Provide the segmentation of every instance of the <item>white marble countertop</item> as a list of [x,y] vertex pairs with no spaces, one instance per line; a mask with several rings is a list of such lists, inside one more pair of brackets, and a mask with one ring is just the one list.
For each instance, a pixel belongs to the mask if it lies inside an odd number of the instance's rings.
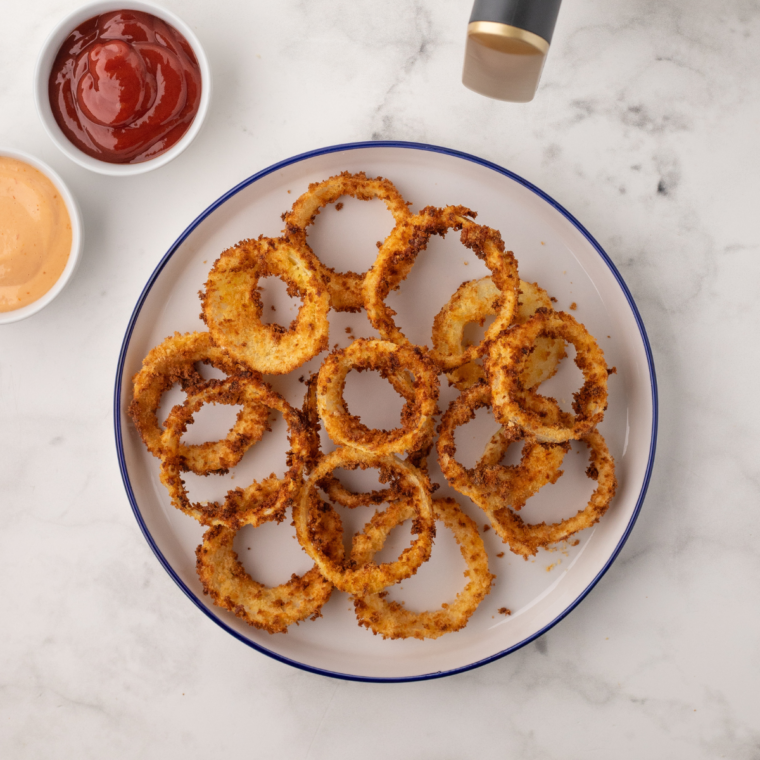
[[[68,0],[35,0],[2,9],[0,143],[38,155],[62,174],[81,203],[87,235],[83,263],[72,284],[48,309],[24,322],[0,328],[0,552],[6,572],[0,645],[0,756],[7,758],[219,757],[222,752],[286,758],[680,758],[760,758],[760,509],[760,410],[757,405],[760,239],[758,230],[760,83],[760,8],[747,0],[565,1],[538,97],[526,106],[489,101],[460,86],[464,34],[471,3],[463,0],[359,1],[165,0],[201,37],[214,72],[216,89],[209,120],[197,141],[176,162],[132,180],[97,176],[69,162],[48,140],[34,110],[31,87],[35,56],[53,24],[76,5]],[[118,352],[134,303],[155,265],[182,229],[213,200],[248,175],[298,152],[343,142],[387,138],[428,142],[471,152],[509,168],[549,192],[591,230],[626,278],[648,329],[658,370],[661,407],[658,459],[642,514],[619,558],[584,603],[538,641],[484,668],[433,682],[391,685],[343,682],[292,669],[244,647],[194,609],[162,569],[137,528],[118,473],[112,426],[112,392]]]

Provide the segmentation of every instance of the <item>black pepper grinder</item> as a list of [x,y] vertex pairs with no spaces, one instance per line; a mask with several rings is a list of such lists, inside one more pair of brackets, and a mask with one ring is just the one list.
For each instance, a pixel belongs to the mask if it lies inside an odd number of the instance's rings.
[[560,6],[562,0],[475,0],[468,28],[463,77],[464,85],[474,91],[492,98],[515,102],[527,102],[533,99],[549,49]]

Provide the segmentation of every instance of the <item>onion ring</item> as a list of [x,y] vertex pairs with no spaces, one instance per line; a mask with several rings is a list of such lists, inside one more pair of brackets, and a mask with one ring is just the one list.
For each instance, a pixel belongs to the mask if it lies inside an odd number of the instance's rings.
[[[362,506],[379,505],[399,497],[392,487],[374,490],[366,493],[355,493],[347,489],[335,475],[330,472],[317,485],[326,494],[330,502],[350,509]],[[312,374],[307,381],[307,390],[302,411],[311,443],[311,453],[306,472],[311,472],[322,455],[319,434],[321,426],[317,406],[317,374]],[[432,417],[424,441],[417,450],[409,453],[406,459],[417,468],[427,470],[427,458],[432,448],[435,431]],[[407,372],[390,372],[387,378],[397,392],[408,401],[412,401],[414,397],[414,389]]]
[[[467,324],[478,321],[482,327],[486,317],[498,314],[501,294],[489,276],[481,279],[463,283],[435,318],[432,337],[434,349],[433,355],[457,357],[464,352],[464,330]],[[541,337],[536,342],[534,350],[528,360],[521,379],[524,388],[531,389],[553,376],[561,359],[565,356],[564,341]],[[535,283],[530,283],[520,280],[519,287],[518,309],[513,319],[513,324],[523,324],[541,307],[552,309],[552,303],[548,294]],[[472,361],[446,373],[449,381],[462,391],[485,378],[485,372],[479,363]]]
[[[392,455],[380,456],[365,453],[355,449],[339,448],[322,458],[302,488],[299,497],[294,501],[293,514],[298,540],[326,578],[340,590],[360,596],[378,592],[384,588],[413,575],[422,563],[429,558],[435,531],[435,522],[428,478],[423,472]],[[352,469],[373,467],[379,469],[383,478],[397,477],[399,482],[396,486],[402,496],[410,500],[415,510],[414,531],[417,535],[411,546],[406,548],[395,562],[377,565],[372,560],[358,566],[346,560],[338,562],[330,558],[319,546],[315,534],[316,526],[313,512],[311,495],[319,482],[337,467]]]
[[[309,453],[309,442],[302,417],[282,397],[252,375],[246,377],[239,375],[202,390],[190,392],[184,404],[175,406],[168,417],[161,443],[163,452],[160,474],[161,481],[166,486],[173,504],[178,509],[206,525],[222,524],[231,527],[246,523],[256,525],[263,521],[283,518],[285,509],[298,490]],[[255,481],[245,489],[237,488],[229,491],[223,503],[191,503],[181,477],[181,459],[178,455],[181,437],[193,419],[193,415],[203,404],[208,402],[238,405],[261,405],[281,413],[286,421],[291,448],[287,455],[288,470],[281,479],[272,474],[260,482]]]
[[[317,405],[327,433],[335,443],[382,455],[416,449],[430,437],[437,406],[439,384],[436,367],[422,350],[415,346],[399,346],[387,341],[357,339],[347,348],[335,351],[325,359],[319,372],[317,387]],[[396,372],[396,384],[399,383],[399,371],[407,370],[415,377],[412,385],[413,399],[402,393],[407,399],[401,414],[402,426],[391,431],[369,429],[355,416],[347,412],[343,397],[346,375],[351,370],[374,370],[386,377]]]
[[488,343],[510,325],[517,307],[519,279],[516,260],[512,252],[506,251],[499,232],[483,225],[478,225],[466,217],[476,215],[465,207],[451,206],[443,209],[427,207],[395,229],[381,247],[375,263],[365,278],[364,289],[365,304],[369,320],[382,337],[400,345],[411,345],[409,341],[394,321],[395,312],[385,304],[386,297],[407,275],[420,251],[424,250],[432,234],[444,236],[450,230],[461,231],[460,239],[465,246],[473,250],[484,262],[492,274],[493,282],[500,291],[499,313],[479,345],[469,347],[456,356],[449,356],[435,350],[431,351],[431,357],[445,372],[475,359],[484,353]]
[[462,393],[450,406],[440,421],[437,445],[438,456],[441,469],[450,485],[460,493],[468,497],[489,515],[507,504],[519,510],[527,500],[548,483],[555,483],[562,474],[560,467],[564,457],[569,448],[569,444],[543,444],[530,439],[525,441],[519,466],[504,466],[499,464],[508,446],[524,437],[519,429],[513,427],[500,430],[487,446],[484,456],[474,469],[466,468],[456,460],[455,429],[474,418],[476,410],[485,406],[491,406],[491,395],[489,387],[481,382]]
[[[285,374],[300,366],[328,346],[329,323],[327,317],[329,306],[328,293],[318,273],[318,263],[310,252],[284,239],[261,238],[254,240],[246,240],[223,252],[210,271],[205,292],[201,294],[202,315],[214,340],[234,358],[256,371],[271,374]],[[287,283],[289,295],[301,295],[303,302],[295,319],[287,330],[279,325],[262,323],[262,303],[258,288],[260,278],[275,275]]]
[[[587,506],[572,517],[555,524],[527,524],[510,508],[510,504],[517,509],[543,486],[556,481],[562,473],[558,468],[570,444],[540,444],[532,440],[526,440],[520,465],[516,467],[503,467],[494,462],[501,446],[508,441],[519,440],[521,433],[515,432],[516,438],[510,439],[511,433],[498,444],[490,443],[476,470],[468,470],[456,461],[455,428],[473,418],[476,409],[489,403],[488,387],[482,383],[466,391],[454,401],[443,417],[439,428],[440,436],[437,442],[440,466],[450,485],[477,504],[487,515],[495,532],[509,545],[512,552],[527,558],[536,554],[537,549],[566,539],[575,533],[596,523],[607,509],[616,489],[614,462],[600,433],[593,431],[582,438],[591,448],[591,459],[587,475],[600,483]],[[485,459],[486,467],[480,467]]]
[[[210,595],[216,605],[232,612],[250,625],[273,634],[286,632],[290,625],[306,619],[315,619],[321,615],[320,610],[330,597],[333,585],[323,577],[316,565],[302,576],[294,575],[286,583],[270,588],[257,582],[246,572],[233,548],[233,542],[239,527],[230,528],[220,524],[208,529],[196,551],[196,569],[205,594]],[[319,535],[322,541],[322,550],[337,561],[343,557],[342,526],[339,516],[333,509],[320,509],[317,504],[316,510]]]
[[[494,416],[504,425],[514,424],[541,442],[559,442],[581,438],[595,428],[603,418],[607,405],[607,384],[608,372],[603,352],[585,327],[568,314],[540,309],[527,322],[501,334],[491,345],[484,364],[491,385]],[[541,404],[550,403],[558,417],[560,410],[555,400],[547,398],[523,387],[521,380],[522,371],[539,336],[564,339],[576,347],[575,363],[584,375],[584,386],[574,394],[573,408],[576,416],[563,414],[563,418],[549,421],[535,410],[536,402]]]
[[573,516],[556,523],[527,524],[507,506],[494,509],[491,502],[484,508],[496,533],[509,545],[511,551],[526,558],[535,555],[539,547],[545,547],[567,539],[576,533],[596,524],[606,512],[616,491],[617,485],[615,474],[614,461],[602,436],[596,429],[579,439],[588,445],[590,450],[590,464],[586,471],[588,477],[599,483],[585,508],[579,511]]
[[[243,371],[243,367],[233,360],[214,344],[211,335],[203,332],[183,334],[176,332],[150,351],[143,361],[142,368],[133,378],[133,398],[128,411],[150,454],[160,458],[162,454],[161,441],[163,430],[158,422],[157,413],[163,394],[178,381],[185,390],[203,388],[216,381],[205,381],[195,368],[197,362],[207,363],[231,376]],[[259,440],[267,428],[268,409],[260,405],[250,405],[241,410],[231,431],[225,440],[194,445],[180,444],[176,454],[179,458],[181,468],[201,475],[224,472],[238,463],[248,448]]]
[[[291,210],[282,216],[286,226],[284,234],[297,245],[308,248],[306,241],[306,229],[313,223],[323,207],[336,201],[342,196],[347,195],[361,200],[382,199],[392,214],[397,225],[411,216],[406,202],[392,183],[381,177],[370,179],[362,172],[355,174],[344,172],[322,182],[310,184],[307,191],[294,204]],[[365,275],[352,272],[339,273],[325,265],[318,260],[318,270],[328,287],[331,307],[336,311],[357,312],[364,308],[362,288]]]
[[[405,608],[398,602],[385,600],[385,592],[353,598],[358,624],[368,628],[385,639],[413,638],[420,639],[434,639],[465,627],[469,619],[489,592],[495,576],[489,572],[487,552],[475,522],[463,513],[454,499],[435,499],[433,503],[436,518],[452,531],[468,568],[464,575],[468,579],[465,587],[452,603],[444,603],[440,609],[416,613]],[[414,509],[406,502],[395,502],[384,512],[376,514],[360,534],[354,537],[351,559],[359,565],[369,561],[382,547],[392,528],[414,515]]]

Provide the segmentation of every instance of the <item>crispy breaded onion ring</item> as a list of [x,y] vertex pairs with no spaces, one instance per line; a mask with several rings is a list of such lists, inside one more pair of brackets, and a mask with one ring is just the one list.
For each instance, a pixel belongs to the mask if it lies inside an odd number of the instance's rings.
[[[416,449],[429,439],[437,406],[439,385],[437,368],[420,348],[413,346],[399,346],[387,341],[358,339],[346,348],[335,351],[325,359],[319,372],[317,387],[317,402],[319,414],[330,437],[335,443],[382,455]],[[407,398],[401,414],[402,426],[391,431],[369,429],[355,416],[347,412],[343,396],[346,377],[350,370],[376,370],[384,377],[396,376],[396,385],[404,376],[400,374],[404,369],[413,375],[413,399]]]
[[[235,376],[199,391],[190,392],[184,404],[175,406],[167,419],[161,443],[163,455],[159,477],[167,489],[174,506],[205,525],[223,524],[232,527],[245,523],[256,525],[271,519],[281,519],[289,502],[298,491],[309,452],[309,442],[302,417],[278,394],[251,374]],[[287,457],[288,469],[284,476],[279,478],[272,474],[260,482],[255,481],[245,489],[237,488],[228,491],[224,502],[191,503],[181,477],[182,461],[178,454],[181,437],[202,405],[209,402],[236,405],[262,405],[283,415],[288,428],[288,436],[291,447]]]
[[[360,506],[379,505],[398,497],[393,487],[378,489],[365,493],[355,493],[347,489],[335,475],[330,473],[319,482],[318,486],[327,496],[330,502],[349,508],[355,508]],[[311,453],[306,472],[311,472],[322,455],[319,433],[321,425],[317,407],[317,374],[312,374],[307,381],[307,390],[302,411],[311,443]],[[418,449],[408,454],[407,459],[416,467],[427,470],[427,458],[432,448],[435,431],[433,418],[431,418],[428,433]],[[407,401],[412,402],[414,398],[413,383],[406,371],[391,372],[387,378],[397,392]]]
[[[498,314],[501,294],[490,276],[480,279],[463,283],[449,301],[434,319],[432,339],[434,348],[433,355],[459,357],[464,351],[464,330],[467,324],[477,322],[482,326],[486,318]],[[565,355],[564,342],[540,336],[536,342],[534,350],[527,362],[521,380],[524,388],[533,388],[554,375],[561,360]],[[540,307],[552,309],[552,303],[548,294],[535,283],[529,283],[521,280],[519,286],[520,292],[517,311],[513,319],[513,324],[524,324]],[[462,391],[486,377],[481,364],[471,361],[447,373],[448,380]]]
[[[246,240],[223,252],[210,271],[205,292],[201,294],[203,317],[215,342],[234,358],[256,371],[271,374],[285,374],[303,364],[328,346],[328,323],[329,297],[318,271],[318,263],[311,252],[284,239],[262,238],[255,240]],[[263,324],[262,319],[262,303],[258,287],[260,279],[274,275],[288,284],[288,295],[301,297],[303,302],[296,317],[287,330],[278,324]]]
[[[397,225],[411,216],[406,202],[390,180],[379,177],[372,179],[362,172],[355,174],[344,172],[321,182],[310,184],[307,191],[294,204],[291,210],[283,215],[286,236],[299,246],[306,247],[306,232],[322,208],[337,201],[341,197],[347,195],[361,200],[382,199],[392,214]],[[332,308],[337,311],[356,312],[364,308],[362,289],[365,275],[352,272],[339,273],[323,264],[317,257],[319,273],[327,284]]]
[[587,476],[599,483],[585,508],[579,511],[575,515],[557,523],[528,524],[507,506],[498,507],[492,502],[488,502],[485,510],[495,531],[510,548],[512,552],[527,558],[536,554],[539,548],[551,545],[567,539],[576,533],[596,524],[606,512],[616,491],[617,481],[615,476],[614,461],[602,436],[596,429],[581,438],[590,448],[590,462],[586,472]]
[[[527,322],[501,334],[491,345],[484,365],[491,385],[494,415],[503,425],[516,424],[527,434],[543,442],[559,442],[581,438],[593,429],[603,418],[607,405],[607,368],[603,352],[585,327],[568,314],[540,309]],[[557,420],[548,420],[534,409],[537,399],[542,404],[549,402],[559,414],[559,408],[555,400],[546,398],[524,387],[521,380],[523,370],[537,339],[542,336],[569,341],[576,349],[575,363],[584,375],[584,386],[574,394],[573,408],[576,414]]]
[[[364,626],[386,639],[412,638],[421,639],[435,639],[445,634],[462,629],[487,594],[495,577],[489,572],[487,554],[475,522],[463,513],[455,500],[447,498],[433,500],[435,515],[453,533],[467,567],[467,584],[453,602],[445,603],[436,611],[412,612],[397,602],[385,600],[386,591],[353,599],[359,626]],[[414,516],[414,510],[406,501],[392,503],[385,512],[378,512],[359,534],[354,537],[351,559],[358,564],[366,563],[380,550],[393,527]]]
[[548,483],[555,483],[562,474],[560,467],[564,457],[569,448],[569,444],[541,444],[529,439],[525,442],[520,463],[515,466],[504,466],[499,463],[509,445],[522,439],[523,435],[518,428],[502,428],[490,442],[483,457],[474,469],[466,468],[456,460],[455,430],[473,419],[478,408],[491,405],[491,395],[488,386],[481,381],[456,398],[442,417],[437,444],[438,457],[442,472],[451,486],[471,500],[489,514],[508,504],[519,510],[531,496]]
[[[133,399],[129,407],[129,413],[150,454],[160,458],[162,429],[158,422],[157,413],[163,394],[179,381],[184,390],[204,387],[216,381],[205,381],[195,368],[196,363],[207,363],[231,376],[244,369],[215,345],[209,332],[181,334],[177,332],[150,351],[143,361],[142,368],[133,378]],[[235,466],[249,447],[259,440],[267,428],[268,409],[260,405],[249,405],[241,410],[232,429],[224,440],[191,445],[180,444],[176,453],[182,468],[200,475],[223,471]]]
[[[340,590],[360,596],[375,593],[414,574],[422,563],[429,558],[435,531],[435,523],[429,483],[426,475],[408,463],[392,455],[378,456],[347,448],[339,448],[324,457],[312,472],[294,503],[293,514],[298,541],[318,566],[321,572]],[[362,564],[332,560],[318,545],[319,526],[316,521],[311,496],[320,481],[338,467],[348,468],[378,468],[383,478],[396,478],[400,496],[409,500],[415,510],[414,531],[417,535],[411,546],[407,547],[396,561],[379,565],[370,560]]]
[[495,531],[513,552],[526,558],[536,554],[538,548],[562,541],[579,531],[596,523],[607,509],[616,489],[613,460],[602,437],[596,430],[582,438],[591,448],[591,461],[586,475],[600,483],[587,506],[572,517],[555,524],[526,524],[509,506],[518,509],[544,485],[555,482],[563,474],[559,469],[570,444],[537,443],[528,439],[524,446],[520,464],[515,467],[504,467],[497,464],[504,452],[504,446],[519,439],[521,434],[506,431],[498,442],[491,441],[483,457],[474,470],[468,470],[456,461],[455,428],[473,418],[476,409],[488,404],[488,387],[481,383],[466,391],[454,401],[442,418],[437,445],[441,468],[450,485],[476,503],[487,515]]
[[462,206],[451,206],[443,209],[428,207],[402,224],[397,226],[381,247],[374,265],[365,278],[364,289],[365,306],[371,323],[385,339],[401,345],[409,345],[409,341],[394,321],[395,312],[386,305],[385,298],[407,275],[420,251],[424,250],[432,234],[444,236],[450,230],[461,230],[460,241],[481,259],[492,273],[492,279],[500,294],[498,314],[479,346],[471,346],[454,356],[433,350],[430,355],[445,372],[475,359],[484,353],[488,341],[496,337],[511,324],[517,305],[519,280],[516,260],[512,252],[506,251],[499,232],[488,227],[474,223],[468,216],[475,216],[474,212]]
[[[232,612],[250,625],[273,634],[287,632],[288,626],[308,618],[315,619],[321,615],[320,609],[330,598],[333,585],[323,577],[316,565],[302,576],[294,574],[289,581],[275,587],[267,587],[257,582],[246,572],[233,548],[233,542],[238,529],[217,525],[208,529],[196,551],[196,569],[205,594],[210,595],[216,605]],[[323,551],[337,561],[343,557],[342,524],[336,512],[330,508],[322,509],[318,503],[314,508]]]

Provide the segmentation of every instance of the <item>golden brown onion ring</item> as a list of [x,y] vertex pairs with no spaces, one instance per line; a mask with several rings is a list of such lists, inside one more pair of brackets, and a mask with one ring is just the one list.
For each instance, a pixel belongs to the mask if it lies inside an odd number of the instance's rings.
[[617,483],[615,475],[614,461],[602,436],[596,429],[581,438],[590,448],[590,464],[586,471],[587,476],[599,483],[586,506],[571,517],[556,523],[527,524],[506,505],[496,509],[494,502],[487,502],[485,510],[495,531],[510,548],[512,552],[527,558],[536,554],[538,549],[566,540],[576,533],[596,524],[606,512],[616,491]]
[[[319,482],[318,486],[327,496],[330,502],[348,508],[355,508],[361,506],[379,505],[399,497],[393,487],[374,490],[366,493],[355,493],[347,489],[335,475],[330,473]],[[302,413],[307,423],[307,429],[312,447],[307,472],[311,471],[322,455],[319,433],[321,426],[317,406],[317,374],[312,374],[307,381],[307,388]],[[432,417],[425,439],[417,450],[409,453],[406,459],[416,467],[427,471],[427,458],[432,448],[435,431]],[[387,378],[397,392],[407,401],[414,401],[414,388],[409,376],[405,371],[391,372]]]
[[487,515],[495,531],[513,552],[526,558],[536,554],[538,548],[562,541],[579,531],[596,523],[607,509],[616,489],[614,462],[601,435],[596,430],[582,438],[591,448],[591,462],[586,475],[600,483],[587,506],[572,517],[555,524],[526,524],[510,507],[519,508],[544,485],[555,482],[562,474],[559,468],[570,444],[540,444],[528,439],[525,443],[520,464],[515,467],[502,467],[496,458],[504,453],[503,446],[520,439],[520,433],[507,433],[497,445],[491,442],[475,470],[468,470],[456,461],[455,428],[473,418],[475,410],[489,403],[488,387],[481,383],[466,391],[454,401],[442,418],[437,446],[441,468],[450,485],[476,503]]
[[[501,294],[490,276],[480,279],[463,283],[435,318],[432,337],[434,349],[433,355],[446,356],[460,356],[464,351],[464,330],[467,324],[477,322],[482,326],[486,318],[498,314]],[[521,379],[524,388],[533,388],[553,376],[565,352],[563,341],[540,337],[536,342],[535,348],[528,360]],[[512,324],[524,324],[540,307],[552,309],[552,303],[548,294],[535,283],[528,283],[521,280],[518,307]],[[447,373],[448,380],[462,391],[486,377],[481,364],[471,361]]]
[[489,514],[508,504],[519,510],[527,500],[548,483],[555,483],[562,474],[560,467],[569,447],[568,443],[556,444],[541,444],[529,439],[525,442],[520,463],[515,466],[504,466],[499,463],[509,445],[522,439],[522,433],[515,427],[503,429],[497,433],[498,441],[491,440],[484,456],[474,469],[466,468],[456,460],[455,430],[473,419],[478,408],[491,405],[491,395],[488,386],[481,382],[464,392],[453,401],[441,420],[437,445],[439,463],[444,475],[451,486],[471,500]]
[[[310,252],[284,239],[263,238],[247,240],[223,252],[210,271],[205,292],[201,294],[203,317],[215,342],[222,347],[236,360],[259,372],[271,374],[286,374],[328,347],[328,323],[329,297],[318,271],[318,262]],[[262,319],[262,303],[258,287],[261,278],[274,275],[287,283],[289,295],[302,297],[303,303],[288,330],[277,324],[263,324]]]
[[[436,529],[428,477],[408,463],[392,455],[378,456],[347,448],[339,448],[324,457],[312,472],[294,503],[293,514],[298,540],[326,577],[340,590],[360,596],[377,592],[414,574],[422,563],[429,558]],[[358,565],[345,560],[338,562],[329,557],[320,547],[317,540],[318,532],[311,496],[320,481],[339,466],[347,469],[362,468],[378,468],[383,479],[396,478],[400,495],[411,502],[415,511],[414,531],[417,535],[411,546],[407,547],[396,561],[379,565],[371,561]]]
[[[494,415],[504,425],[517,425],[527,434],[542,442],[559,442],[581,438],[602,421],[607,405],[607,368],[603,352],[585,327],[568,314],[540,309],[527,322],[501,334],[490,346],[484,365],[491,385]],[[522,373],[537,339],[542,336],[554,339],[564,339],[576,347],[575,363],[584,375],[584,386],[574,394],[573,408],[576,414],[550,420],[535,410],[536,404],[550,403],[558,416],[560,411],[556,401],[539,395],[535,391],[524,388],[521,381]]]
[[[206,387],[216,381],[205,381],[195,368],[195,363],[207,363],[231,376],[243,371],[244,367],[233,360],[215,345],[210,334],[205,332],[182,334],[176,332],[150,351],[143,361],[142,368],[133,378],[133,400],[129,407],[129,413],[149,452],[160,459],[162,429],[158,422],[157,413],[163,394],[178,381],[185,390]],[[260,405],[249,405],[241,410],[231,431],[225,440],[192,445],[180,444],[176,454],[180,461],[181,468],[201,475],[222,472],[236,465],[249,447],[259,440],[267,428],[268,409]]]
[[[307,619],[315,619],[321,615],[320,610],[330,597],[333,585],[323,577],[316,565],[302,576],[294,574],[289,581],[275,587],[267,587],[257,582],[246,572],[233,548],[233,542],[238,529],[217,525],[205,532],[202,543],[196,550],[196,569],[205,594],[210,595],[216,605],[232,612],[249,624],[272,634],[286,632],[289,625]],[[334,510],[316,504],[314,508],[323,551],[337,562],[344,556],[341,519]]]
[[492,274],[493,282],[500,292],[499,311],[480,344],[469,347],[454,357],[434,350],[430,355],[445,372],[482,356],[488,343],[510,325],[517,307],[519,279],[516,260],[512,252],[506,251],[499,232],[488,227],[477,224],[466,217],[476,215],[466,207],[452,206],[443,209],[428,207],[402,224],[397,226],[381,247],[375,263],[365,278],[364,289],[365,306],[371,323],[385,339],[400,345],[410,345],[409,341],[394,321],[395,312],[386,305],[385,298],[407,275],[420,251],[424,250],[432,234],[444,236],[450,230],[461,230],[461,242],[482,259]]
[[[319,414],[331,439],[338,444],[381,455],[417,449],[429,439],[433,425],[433,417],[437,412],[437,401],[439,385],[437,368],[422,350],[415,346],[399,346],[387,341],[357,339],[347,348],[335,351],[325,359],[319,372],[317,387],[317,402]],[[346,376],[350,370],[376,370],[385,378],[395,374],[397,385],[405,369],[415,378],[412,384],[413,398],[406,401],[401,414],[402,426],[391,431],[369,429],[355,416],[347,412],[343,396]]]
[[[467,584],[453,602],[443,604],[441,608],[434,611],[412,612],[397,602],[386,600],[384,592],[354,598],[354,605],[359,625],[364,626],[386,639],[412,638],[421,639],[435,639],[445,634],[462,629],[487,594],[495,577],[489,572],[487,554],[475,522],[463,513],[454,499],[434,499],[435,516],[453,533],[467,567]],[[385,512],[378,512],[359,535],[354,536],[351,559],[358,564],[366,563],[380,550],[393,527],[414,516],[414,510],[406,501],[392,503]]]
[[[294,204],[292,209],[282,216],[286,226],[285,235],[297,245],[307,248],[306,235],[308,227],[313,223],[322,208],[337,201],[341,197],[347,195],[361,200],[382,199],[392,214],[397,225],[411,216],[406,202],[390,180],[379,177],[372,179],[362,172],[355,174],[344,172],[322,182],[310,184],[307,191]],[[362,289],[365,275],[352,272],[339,273],[323,264],[317,257],[319,271],[328,288],[332,308],[337,311],[356,312],[364,308]]]
[[[223,524],[232,527],[245,523],[256,525],[271,519],[282,519],[285,509],[298,490],[309,453],[309,442],[302,417],[278,394],[251,374],[246,377],[238,375],[196,392],[190,392],[184,404],[175,406],[168,417],[161,443],[163,455],[159,477],[167,489],[174,506],[205,525]],[[228,491],[224,502],[191,503],[181,477],[182,463],[178,454],[181,437],[202,405],[210,402],[246,406],[256,404],[280,412],[286,421],[291,449],[287,454],[288,470],[281,479],[272,474],[260,482],[255,481],[245,489],[239,488]]]

